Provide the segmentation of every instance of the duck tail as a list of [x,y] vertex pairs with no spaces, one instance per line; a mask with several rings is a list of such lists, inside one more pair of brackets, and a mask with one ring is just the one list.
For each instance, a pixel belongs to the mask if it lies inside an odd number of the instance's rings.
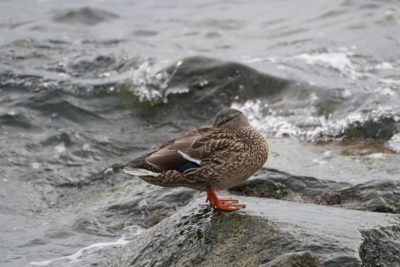
[[123,169],[124,173],[126,173],[130,175],[141,176],[151,176],[155,177],[159,175],[161,173],[157,173],[146,169],[138,168],[133,168],[128,166]]
[[130,175],[141,176],[150,176],[155,177],[159,175],[160,175],[154,167],[148,164],[145,160],[151,153],[144,155],[137,158],[127,164],[123,169],[124,172]]

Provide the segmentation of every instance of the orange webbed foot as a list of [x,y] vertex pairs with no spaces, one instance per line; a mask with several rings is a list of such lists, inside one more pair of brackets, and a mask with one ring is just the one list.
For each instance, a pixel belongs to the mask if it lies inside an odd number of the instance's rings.
[[219,198],[220,202],[225,203],[238,203],[239,201],[237,199],[227,198]]
[[227,211],[233,211],[242,209],[246,207],[246,205],[244,204],[237,204],[225,203],[221,202],[220,204],[216,205],[214,205],[214,208],[218,210]]
[[238,204],[239,201],[235,199],[229,198],[218,198],[215,191],[212,187],[208,187],[207,191],[207,195],[206,202],[210,202],[214,209],[225,211],[232,211],[239,210],[246,207],[244,204]]

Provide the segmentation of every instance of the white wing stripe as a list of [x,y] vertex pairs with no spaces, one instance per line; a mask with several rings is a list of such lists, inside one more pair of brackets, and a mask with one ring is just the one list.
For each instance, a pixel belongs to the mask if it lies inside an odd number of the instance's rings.
[[195,163],[199,165],[201,165],[201,160],[196,159],[191,157],[183,152],[179,150],[178,151],[178,152],[183,158],[187,160]]
[[124,172],[130,175],[141,176],[154,176],[154,177],[159,175],[159,173],[153,172],[145,169],[135,168],[130,168],[128,167],[123,169]]

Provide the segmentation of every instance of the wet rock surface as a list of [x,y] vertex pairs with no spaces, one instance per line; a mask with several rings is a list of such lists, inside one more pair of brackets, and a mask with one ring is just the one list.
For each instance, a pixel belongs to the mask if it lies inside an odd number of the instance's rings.
[[337,206],[352,209],[374,211],[379,212],[400,213],[400,181],[393,180],[379,181],[372,180],[361,184],[353,185],[349,183],[325,180],[321,180],[313,177],[292,175],[275,169],[269,169],[265,168],[244,184],[231,189],[230,192],[241,195],[268,198],[282,199],[286,200],[332,206]]
[[320,262],[318,258],[314,253],[308,252],[295,252],[293,253],[289,253],[283,254],[266,264],[262,266],[265,267],[323,267],[322,263]]
[[400,266],[400,226],[398,220],[397,223],[393,225],[385,226],[378,226],[372,229],[366,230],[360,230],[363,237],[363,242],[360,248],[360,256],[365,267],[382,266]]
[[144,228],[149,228],[175,213],[179,208],[184,206],[200,194],[198,191],[187,188],[166,188],[152,185],[145,182],[137,177],[126,175],[120,172],[120,166],[116,165],[114,167],[93,175],[92,179],[78,185],[65,185],[57,186],[52,194],[47,194],[47,197],[53,196],[53,199],[43,199],[47,202],[52,202],[57,203],[57,206],[62,206],[62,202],[69,203],[85,203],[89,205],[95,205],[99,198],[102,198],[102,202],[96,204],[95,213],[97,220],[101,221],[102,228],[94,227],[91,218],[79,218],[74,224],[74,228],[82,230],[91,228],[93,232],[101,232],[104,230],[110,234],[114,234],[125,225],[137,225]]
[[[239,212],[225,213],[211,210],[203,204],[197,200],[169,218],[140,235],[132,242],[125,246],[111,262],[111,266],[274,266],[378,266],[390,262],[394,264],[400,264],[400,260],[393,256],[397,249],[399,230],[394,224],[398,218],[396,215],[385,215],[378,213],[350,210],[277,200],[243,197],[239,197],[240,201],[247,204],[247,208]],[[384,229],[385,239],[380,238],[382,230],[376,230],[377,224]],[[380,256],[375,257],[370,254],[368,250],[372,250]],[[379,248],[378,254],[374,248]],[[366,236],[367,240],[362,242]]]
[[[195,197],[199,195],[199,192],[192,189],[184,188],[166,188],[150,185],[137,178],[138,179],[130,180],[117,187],[120,189],[115,192],[121,197],[116,201],[108,202],[106,207],[102,211],[101,216],[115,222],[117,218],[127,223],[147,228],[151,227],[174,214],[179,208],[186,205]],[[143,189],[146,189],[146,194],[143,193]]]

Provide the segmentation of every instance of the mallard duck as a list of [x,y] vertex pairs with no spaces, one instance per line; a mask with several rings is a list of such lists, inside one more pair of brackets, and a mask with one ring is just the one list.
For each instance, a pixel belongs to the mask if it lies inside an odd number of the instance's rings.
[[184,186],[208,192],[206,202],[210,202],[215,209],[231,211],[245,208],[245,204],[240,204],[234,199],[219,199],[215,191],[228,189],[242,183],[257,171],[267,161],[269,149],[265,138],[256,130],[252,127],[244,114],[237,109],[224,109],[217,113],[212,126],[203,127],[191,130],[160,146],[157,150],[139,157],[127,164],[124,169],[125,173],[137,176],[152,184],[167,187]]

